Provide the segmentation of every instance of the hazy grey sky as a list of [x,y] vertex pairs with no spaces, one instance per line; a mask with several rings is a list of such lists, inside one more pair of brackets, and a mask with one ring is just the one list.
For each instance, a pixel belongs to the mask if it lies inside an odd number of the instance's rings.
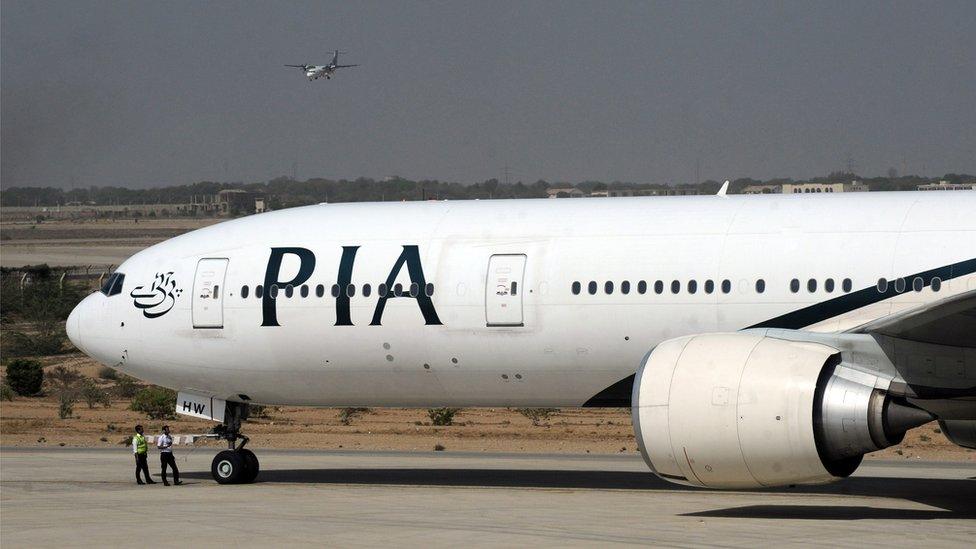
[[[4,0],[0,12],[2,185],[162,185],[206,180],[259,181],[297,171],[300,178],[398,175],[471,182],[501,175],[508,164],[514,179],[693,182],[699,160],[701,178],[813,176],[844,167],[849,155],[860,173],[976,173],[976,2],[529,2],[205,2],[27,2]],[[283,63],[325,63],[332,48],[348,50],[342,61],[363,66],[341,71],[336,79],[311,82]]]

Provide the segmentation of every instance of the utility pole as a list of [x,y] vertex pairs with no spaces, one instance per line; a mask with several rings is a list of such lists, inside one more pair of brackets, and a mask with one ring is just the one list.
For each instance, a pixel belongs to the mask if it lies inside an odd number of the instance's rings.
[[510,172],[511,168],[507,165],[503,167],[503,173],[504,179],[506,186],[510,186]]

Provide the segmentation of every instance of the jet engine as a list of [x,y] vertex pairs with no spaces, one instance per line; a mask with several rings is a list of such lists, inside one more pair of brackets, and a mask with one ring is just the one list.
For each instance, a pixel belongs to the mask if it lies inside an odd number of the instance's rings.
[[673,482],[709,488],[751,488],[828,482],[852,474],[865,454],[899,443],[908,429],[931,420],[932,414],[889,397],[886,391],[889,379],[843,363],[838,349],[820,343],[780,339],[760,333],[741,333],[695,335],[665,341],[648,353],[635,378],[632,400],[633,422],[639,447],[646,462],[658,476]]

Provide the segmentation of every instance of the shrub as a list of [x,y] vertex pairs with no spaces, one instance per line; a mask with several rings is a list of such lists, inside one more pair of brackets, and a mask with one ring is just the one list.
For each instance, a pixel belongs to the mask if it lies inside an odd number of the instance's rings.
[[15,359],[10,362],[7,367],[6,372],[7,383],[13,391],[22,396],[31,396],[36,394],[41,391],[44,376],[43,367],[39,361],[28,359]]
[[338,415],[340,422],[344,425],[350,425],[352,420],[362,415],[370,412],[370,408],[354,407],[348,407],[341,410]]
[[516,410],[524,416],[532,420],[533,425],[538,426],[541,421],[548,420],[552,414],[558,412],[558,408],[520,408]]
[[27,331],[9,331],[6,343],[6,352],[13,356],[46,356],[60,354],[64,348],[65,336],[62,322],[57,320],[45,319],[31,325],[32,329]]
[[121,398],[133,398],[142,388],[135,378],[121,374],[117,377],[115,388],[114,389],[117,395]]
[[77,401],[81,392],[80,383],[81,377],[77,372],[62,365],[61,364],[48,372],[45,376],[51,389],[51,392],[58,397],[59,407],[59,419],[68,419],[73,413],[73,406]]
[[6,384],[2,384],[4,385],[0,385],[0,400],[7,401],[13,401],[15,393],[11,387]]
[[451,408],[444,407],[440,408],[432,408],[427,411],[429,417],[433,425],[438,426],[448,426],[453,424],[454,416],[461,410],[458,408]]
[[107,408],[111,405],[111,401],[107,392],[98,386],[94,380],[86,378],[81,387],[81,396],[85,401],[89,409],[93,409],[100,404]]
[[113,369],[106,366],[104,366],[99,369],[98,374],[98,378],[106,380],[114,381],[119,379],[119,375],[116,370]]
[[149,419],[175,419],[176,392],[166,388],[155,386],[144,388],[136,394],[131,404],[130,409],[140,412],[145,413]]
[[270,418],[269,407],[262,405],[254,404],[250,404],[249,409],[248,418]]

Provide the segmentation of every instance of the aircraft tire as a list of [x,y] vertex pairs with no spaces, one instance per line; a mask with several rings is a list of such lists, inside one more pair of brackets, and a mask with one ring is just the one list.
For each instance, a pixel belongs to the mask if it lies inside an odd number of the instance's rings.
[[230,450],[225,450],[218,453],[213,459],[211,470],[213,478],[220,484],[234,484],[241,483],[246,475],[246,463],[244,457],[238,452]]
[[242,449],[238,452],[243,459],[245,466],[244,472],[240,481],[242,483],[252,483],[258,475],[260,468],[258,459],[254,453],[248,449]]

